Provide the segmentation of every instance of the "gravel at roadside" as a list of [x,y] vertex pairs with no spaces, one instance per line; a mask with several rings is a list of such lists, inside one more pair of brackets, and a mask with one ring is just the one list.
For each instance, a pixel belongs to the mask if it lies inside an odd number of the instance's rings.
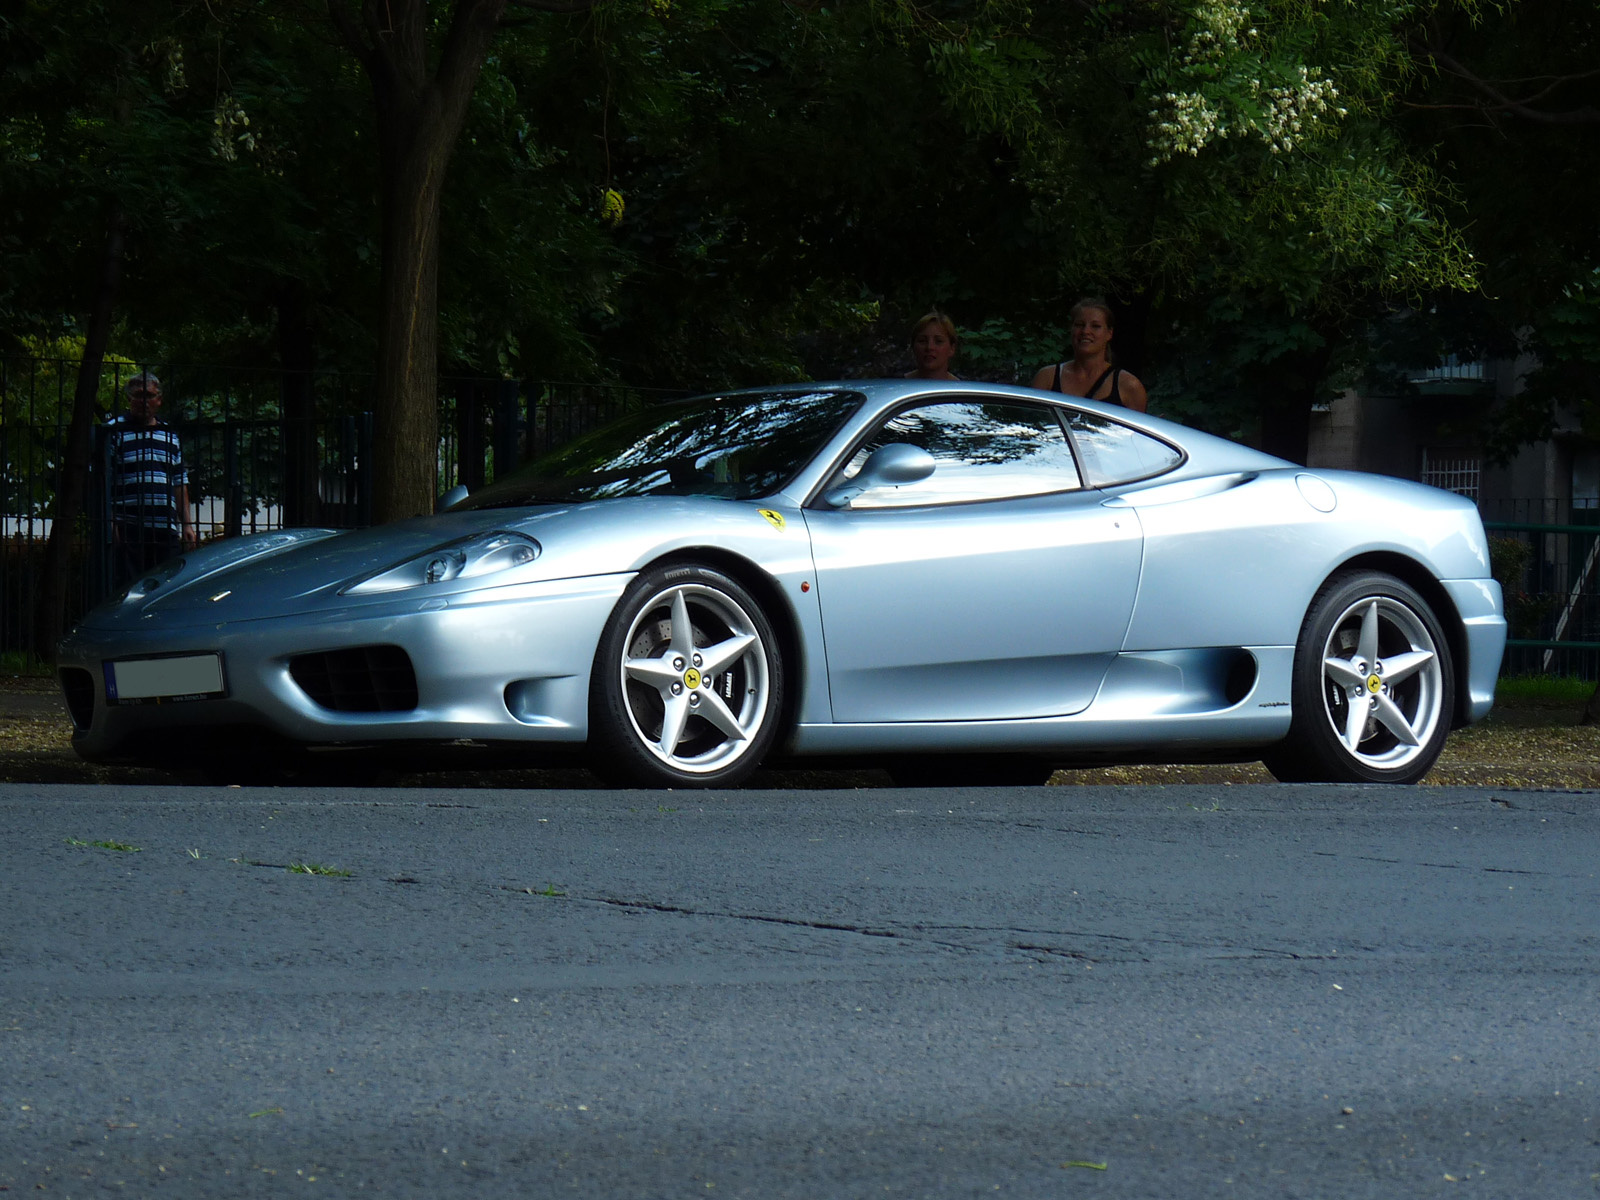
[[[1577,726],[1579,707],[1541,705],[1499,706],[1485,723],[1454,734],[1424,784],[1553,789],[1600,789],[1600,726]],[[72,751],[67,713],[53,679],[34,676],[0,676],[0,782],[63,783],[168,783],[176,776],[162,770],[85,763]],[[1261,763],[1218,765],[1147,765],[1058,771],[1051,782],[1056,785],[1246,784],[1272,782]],[[569,768],[548,770],[517,769],[484,771],[458,770],[421,773],[391,772],[372,782],[388,786],[479,787],[590,787],[599,785],[586,771]],[[886,787],[888,775],[875,771],[795,771],[760,771],[752,785],[779,787]]]

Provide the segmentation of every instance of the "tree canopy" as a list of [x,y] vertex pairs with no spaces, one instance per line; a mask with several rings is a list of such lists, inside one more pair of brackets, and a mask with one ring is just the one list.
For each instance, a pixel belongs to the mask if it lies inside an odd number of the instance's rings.
[[1016,0],[880,0],[832,7],[792,0],[297,0],[227,0],[180,8],[147,0],[27,0],[0,19],[10,69],[0,85],[0,339],[83,334],[113,227],[124,236],[112,347],[131,356],[374,370],[394,516],[426,506],[433,490],[428,410],[436,372],[598,380],[692,389],[894,370],[908,318],[939,305],[968,330],[968,371],[1021,378],[1060,351],[1065,309],[1082,294],[1107,294],[1119,307],[1118,349],[1150,378],[1157,408],[1293,453],[1311,403],[1369,354],[1371,321],[1400,306],[1473,315],[1433,335],[1454,343],[1537,324],[1552,366],[1586,353],[1580,335],[1599,257],[1579,146],[1594,127],[1594,8],[1582,0],[1508,0],[1507,4],[1194,0],[1032,5]]

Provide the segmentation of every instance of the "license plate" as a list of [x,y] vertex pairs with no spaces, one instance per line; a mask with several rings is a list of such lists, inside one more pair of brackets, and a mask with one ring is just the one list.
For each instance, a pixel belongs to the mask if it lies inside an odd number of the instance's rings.
[[226,695],[220,656],[214,653],[104,662],[106,696],[109,703],[154,703],[201,700]]

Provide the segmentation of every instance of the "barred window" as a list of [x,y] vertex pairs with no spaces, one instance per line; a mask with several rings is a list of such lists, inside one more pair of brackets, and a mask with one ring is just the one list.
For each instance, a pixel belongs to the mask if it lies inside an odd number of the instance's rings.
[[1484,381],[1486,377],[1484,362],[1475,360],[1463,361],[1456,355],[1452,354],[1443,357],[1435,367],[1425,369],[1411,376],[1411,383],[1455,382],[1464,381]]
[[1477,500],[1479,496],[1481,459],[1476,455],[1462,450],[1423,448],[1420,477],[1421,482]]

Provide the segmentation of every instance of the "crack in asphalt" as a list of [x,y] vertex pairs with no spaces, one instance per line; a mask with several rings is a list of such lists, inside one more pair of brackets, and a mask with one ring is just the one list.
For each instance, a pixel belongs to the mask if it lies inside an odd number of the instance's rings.
[[1365,855],[1352,855],[1341,852],[1311,851],[1316,856],[1339,858],[1349,858],[1361,861],[1369,861],[1392,865],[1406,865],[1448,870],[1463,870],[1531,876],[1544,876],[1545,872],[1521,869],[1465,866],[1461,864],[1451,864],[1404,860]]
[[[1241,948],[1173,938],[1143,937],[1074,931],[1043,930],[1003,926],[941,925],[915,925],[905,929],[879,927],[759,914],[700,909],[654,901],[578,895],[565,898],[626,910],[725,919],[849,934],[912,943],[928,944],[970,953],[980,951],[982,947],[925,935],[932,931],[946,933],[1021,934],[1039,937],[1107,941],[1126,945],[1147,944],[1169,946],[1189,950],[1237,950]],[[1094,963],[1110,961],[1075,949],[1013,940],[1004,942],[1004,947],[1031,956],[1042,954],[1054,958],[1069,958]],[[1264,947],[1244,947],[1244,953],[1217,955],[1221,958],[1272,958],[1296,961],[1338,961],[1337,954],[1309,954]],[[506,891],[525,892],[530,889],[505,887]]]
[[1070,958],[1093,963],[1101,961],[1081,952],[1068,950],[1057,947],[1015,942],[1009,942],[1007,948],[1033,955],[1042,954],[1049,958]]
[[897,930],[875,928],[836,922],[829,922],[780,917],[770,915],[703,910],[651,901],[633,900],[602,896],[575,896],[576,899],[628,910],[640,910],[682,915],[719,918],[854,934],[885,939],[905,939],[905,935]]
[[1101,830],[1056,827],[1034,823],[1006,821],[981,820],[976,823],[998,825],[1008,828],[1046,832],[1088,837],[1107,837],[1112,835],[1108,832]]
[[[578,901],[622,910],[740,921],[829,932],[935,946],[974,954],[984,948],[927,934],[952,934],[1013,935],[1070,940],[1092,940],[1127,945],[1157,945],[1189,950],[1240,951],[1215,955],[1220,960],[1245,960],[1263,957],[1295,961],[1338,961],[1338,955],[1310,954],[1265,947],[1237,947],[1183,939],[1009,926],[919,924],[901,928],[881,927],[760,914],[695,908],[655,901],[546,891],[501,884],[497,889],[514,893]],[[1003,948],[1032,957],[1043,954],[1047,959],[1069,958],[1095,964],[1112,961],[1077,950],[1031,942],[1007,940]],[[286,871],[288,865],[241,858],[230,860],[248,866]],[[408,875],[383,877],[382,883],[416,885],[423,881]],[[1504,873],[1535,874],[1531,872],[1483,868]],[[1341,857],[1330,852],[1313,852],[1331,857]],[[1374,861],[1398,863],[1402,860],[1378,859]]]

